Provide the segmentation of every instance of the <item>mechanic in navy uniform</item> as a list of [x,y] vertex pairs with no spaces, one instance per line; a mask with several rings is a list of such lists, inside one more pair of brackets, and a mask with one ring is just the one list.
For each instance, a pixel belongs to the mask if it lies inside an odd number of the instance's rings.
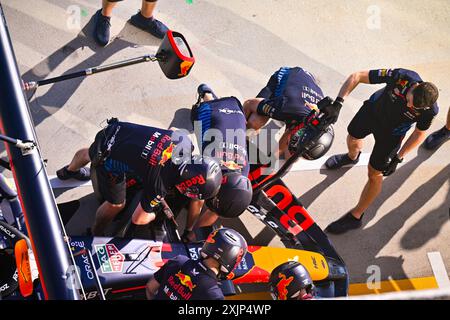
[[[381,191],[383,178],[392,174],[403,160],[404,156],[424,141],[426,133],[438,111],[437,101],[439,93],[437,87],[429,82],[424,82],[416,72],[404,69],[379,69],[381,70],[362,71],[350,75],[342,87],[334,103],[325,107],[323,111],[328,119],[334,123],[337,119],[344,100],[359,84],[387,84],[384,88],[374,93],[363,105],[349,124],[347,141],[348,153],[335,155],[327,159],[326,166],[330,169],[336,169],[346,165],[353,165],[358,162],[363,145],[363,139],[372,133],[376,141],[370,157],[368,168],[368,181],[363,190],[357,205],[341,218],[328,226],[326,230],[330,233],[337,234],[361,227],[364,212],[375,199]],[[401,145],[405,135],[416,122],[415,129],[406,141]]]
[[240,101],[234,97],[218,98],[209,86],[202,84],[198,87],[198,100],[191,111],[191,117],[197,136],[199,147],[205,156],[210,156],[220,163],[223,178],[219,192],[216,196],[206,200],[207,209],[198,220],[205,201],[192,200],[189,206],[185,231],[182,236],[183,241],[187,242],[195,240],[195,234],[192,230],[196,228],[211,226],[219,217],[226,218],[235,218],[242,214],[250,203],[253,195],[251,183],[247,176],[249,172],[249,163],[247,151],[246,126],[246,121]]
[[178,135],[172,131],[125,122],[120,122],[116,119],[112,119],[106,128],[98,132],[92,145],[77,152],[69,165],[64,167],[57,172],[58,177],[63,180],[70,178],[79,178],[82,174],[80,170],[92,160],[92,176],[94,190],[104,201],[97,210],[96,219],[91,232],[95,235],[102,235],[105,228],[125,206],[126,194],[126,174],[132,172],[142,180],[144,190],[139,204],[133,214],[131,223],[128,227],[126,237],[133,237],[136,232],[155,219],[155,210],[169,190],[175,188],[182,194],[193,199],[207,199],[216,195],[222,180],[222,176],[219,165],[215,160],[207,157],[191,156],[192,143],[187,136]]
[[307,269],[301,264],[295,261],[289,261],[280,265],[273,269],[269,278],[269,290],[273,300],[309,300],[317,298],[317,291],[312,279]]
[[169,261],[159,270],[154,274],[147,284],[146,289],[146,294],[148,299],[164,300],[223,300],[224,296],[219,286],[219,281],[226,278],[238,265],[247,252],[247,244],[244,238],[237,232],[232,229],[226,228],[221,228],[210,233],[200,252],[201,260],[194,260],[184,256],[179,256]]
[[317,109],[317,103],[325,97],[315,78],[311,73],[300,67],[282,67],[271,76],[267,84],[259,93],[256,98],[248,99],[244,104],[244,109],[247,121],[247,128],[256,130],[257,133],[271,119],[279,120],[285,123],[286,129],[279,142],[279,149],[277,156],[291,157],[288,151],[288,144],[292,135],[296,132],[299,124],[310,114],[313,109]]

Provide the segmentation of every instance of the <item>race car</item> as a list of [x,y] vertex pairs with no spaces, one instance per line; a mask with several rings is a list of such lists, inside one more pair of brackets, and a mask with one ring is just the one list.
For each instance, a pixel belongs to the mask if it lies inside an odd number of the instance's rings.
[[[155,238],[155,232],[149,232],[148,239],[127,239],[120,236],[121,226],[129,219],[133,206],[132,200],[117,222],[112,237],[97,237],[67,234],[64,223],[67,206],[57,206],[40,152],[24,90],[70,78],[65,76],[34,83],[22,84],[3,13],[0,6],[0,82],[2,86],[0,93],[0,125],[2,140],[6,142],[9,164],[13,175],[26,223],[26,234],[14,226],[14,221],[0,221],[0,234],[3,244],[0,250],[0,298],[5,299],[59,299],[68,300],[91,299],[144,299],[144,287],[150,276],[168,260],[177,255],[185,255],[194,259],[199,258],[201,243],[185,244],[181,241],[172,219],[162,219],[160,223],[162,234]],[[236,295],[236,285],[241,293],[251,293],[266,289],[270,273],[278,265],[289,260],[299,261],[307,268],[320,294],[331,297],[348,295],[348,272],[344,262],[322,230],[281,179],[288,171],[290,166],[314,141],[320,137],[329,125],[321,121],[320,114],[312,114],[304,125],[295,146],[295,154],[277,172],[261,173],[262,165],[255,165],[250,173],[259,177],[253,179],[254,197],[248,210],[276,233],[287,248],[273,248],[250,245],[248,252],[234,273],[220,284],[226,297]],[[164,74],[169,78],[186,77],[195,60],[189,48],[189,58],[181,53],[174,38],[184,39],[180,33],[169,32],[163,41],[157,55],[139,59],[131,62],[158,61]],[[115,65],[91,68],[72,76],[84,76],[128,65],[129,61]],[[175,201],[171,208],[175,217],[180,213],[183,207]]]

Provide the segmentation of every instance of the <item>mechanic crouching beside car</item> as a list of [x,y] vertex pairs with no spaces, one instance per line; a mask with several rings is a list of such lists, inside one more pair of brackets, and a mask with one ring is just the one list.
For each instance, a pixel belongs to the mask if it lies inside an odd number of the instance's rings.
[[[129,172],[138,176],[142,181],[144,191],[140,202],[134,211],[131,222],[128,226],[124,237],[132,238],[151,222],[155,219],[155,210],[169,191],[174,188],[178,189],[180,193],[189,198],[201,200],[208,199],[215,196],[219,190],[222,179],[221,171],[218,163],[211,158],[192,155],[192,143],[188,137],[176,134],[172,131],[125,122],[121,122],[114,118],[108,121],[108,126],[97,133],[94,143],[88,148],[82,149],[77,152],[69,165],[57,171],[57,176],[63,180],[73,178],[81,180],[88,177],[88,169],[84,167],[91,161],[91,176],[95,193],[103,202],[97,210],[95,222],[91,233],[96,236],[102,236],[107,226],[125,206],[126,200],[126,177]],[[178,142],[171,139],[177,136]]]

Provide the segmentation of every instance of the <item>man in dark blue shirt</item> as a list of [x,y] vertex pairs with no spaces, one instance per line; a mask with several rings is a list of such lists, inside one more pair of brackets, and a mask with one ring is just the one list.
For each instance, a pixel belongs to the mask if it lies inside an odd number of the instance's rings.
[[194,260],[184,256],[179,256],[169,261],[159,270],[152,277],[147,284],[146,289],[147,298],[159,300],[223,300],[224,296],[218,284],[220,279],[224,279],[237,267],[247,251],[247,244],[245,240],[239,233],[232,229],[222,228],[214,231],[209,235],[200,252],[201,260]]
[[252,198],[252,187],[248,178],[249,166],[246,137],[246,121],[240,101],[234,97],[227,97],[219,99],[205,83],[198,87],[199,98],[191,112],[191,118],[200,148],[204,156],[209,156],[215,159],[220,163],[223,177],[221,187],[217,195],[205,202],[208,209],[197,222],[204,201],[192,200],[189,206],[186,226],[182,238],[186,242],[195,240],[192,230],[197,221],[196,227],[211,226],[219,216],[226,218],[235,218],[244,212]]
[[[424,141],[426,133],[438,111],[438,107],[436,103],[438,96],[438,90],[434,84],[422,81],[421,77],[414,71],[403,69],[378,69],[380,70],[363,71],[352,74],[343,85],[334,104],[326,107],[323,111],[329,119],[336,121],[344,100],[360,83],[371,84],[387,84],[384,88],[374,93],[363,105],[349,124],[347,141],[348,153],[335,155],[327,159],[326,166],[330,169],[337,169],[344,165],[352,165],[357,163],[363,146],[363,139],[372,133],[375,139],[375,144],[370,157],[368,168],[369,179],[356,206],[340,219],[330,224],[326,230],[331,233],[338,234],[360,227],[362,223],[362,217],[365,211],[381,191],[383,176],[390,176],[396,169],[397,165],[403,161],[403,157]],[[402,146],[404,135],[416,123],[414,131]]]
[[279,155],[291,156],[287,153],[288,143],[292,134],[296,132],[295,128],[299,124],[310,114],[311,110],[317,108],[317,103],[325,97],[315,78],[311,73],[299,67],[282,67],[272,75],[267,84],[255,98],[247,100],[244,104],[244,109],[247,121],[247,128],[256,130],[257,132],[261,128],[271,119],[279,120],[286,124],[286,130],[279,142]]
[[131,224],[128,230],[128,235],[132,236],[137,227],[146,225],[155,219],[155,210],[170,189],[175,188],[182,194],[193,199],[207,199],[217,194],[222,178],[220,167],[214,159],[191,156],[192,144],[187,136],[178,135],[172,131],[130,123],[123,122],[113,119],[106,128],[97,133],[94,143],[90,147],[79,150],[75,155],[71,163],[58,171],[57,174],[60,179],[78,178],[81,168],[91,162],[93,186],[95,191],[104,201],[97,211],[96,220],[92,229],[93,235],[102,235],[105,228],[124,207],[126,198],[126,177],[127,173],[133,173],[141,179],[144,189],[140,203],[134,211]]

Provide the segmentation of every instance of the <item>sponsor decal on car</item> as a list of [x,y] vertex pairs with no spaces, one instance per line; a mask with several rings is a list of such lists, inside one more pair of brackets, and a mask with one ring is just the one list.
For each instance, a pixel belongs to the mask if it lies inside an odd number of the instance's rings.
[[95,245],[95,249],[98,260],[101,267],[102,273],[115,273],[122,272],[125,258],[124,256],[117,248],[114,244],[106,244],[102,245]]

